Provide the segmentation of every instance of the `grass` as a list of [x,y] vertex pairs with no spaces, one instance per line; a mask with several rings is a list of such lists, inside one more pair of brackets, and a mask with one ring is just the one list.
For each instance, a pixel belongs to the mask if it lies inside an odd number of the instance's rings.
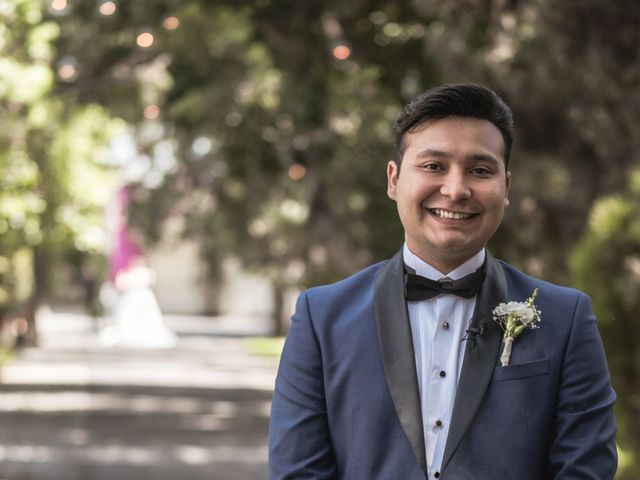
[[244,346],[247,352],[251,355],[273,357],[280,357],[284,343],[284,337],[251,337],[246,339],[245,338]]

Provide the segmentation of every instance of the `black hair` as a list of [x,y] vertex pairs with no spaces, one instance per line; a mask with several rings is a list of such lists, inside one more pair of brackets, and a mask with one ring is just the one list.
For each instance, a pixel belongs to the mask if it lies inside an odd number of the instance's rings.
[[513,115],[510,108],[493,90],[478,84],[464,83],[460,84],[448,84],[428,90],[410,100],[401,110],[394,124],[396,149],[395,160],[399,168],[406,149],[405,134],[415,131],[420,125],[429,120],[443,119],[449,117],[469,117],[487,120],[492,123],[500,130],[505,144],[504,155],[505,169],[508,169],[509,158],[513,141]]

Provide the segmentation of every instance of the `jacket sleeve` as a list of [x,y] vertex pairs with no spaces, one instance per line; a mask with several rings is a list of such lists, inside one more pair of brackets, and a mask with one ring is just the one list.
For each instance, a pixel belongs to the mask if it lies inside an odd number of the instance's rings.
[[272,403],[269,431],[269,476],[270,480],[301,479],[336,479],[336,468],[327,420],[323,377],[322,354],[312,322],[307,296],[304,292],[298,300],[290,329],[286,339],[275,384],[275,390]]
[[548,478],[558,480],[609,480],[614,478],[617,465],[617,456],[615,440],[616,428],[613,407],[616,397],[611,385],[604,351],[597,327],[590,300],[582,293],[577,301],[570,333],[564,356],[557,402],[553,436],[550,447],[549,455],[550,461]]

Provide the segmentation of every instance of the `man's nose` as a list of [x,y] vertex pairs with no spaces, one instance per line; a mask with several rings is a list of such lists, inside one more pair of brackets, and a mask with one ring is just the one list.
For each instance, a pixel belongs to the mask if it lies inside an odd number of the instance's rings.
[[442,195],[451,198],[452,201],[457,201],[469,198],[471,195],[471,190],[463,172],[450,171],[443,179],[440,191]]

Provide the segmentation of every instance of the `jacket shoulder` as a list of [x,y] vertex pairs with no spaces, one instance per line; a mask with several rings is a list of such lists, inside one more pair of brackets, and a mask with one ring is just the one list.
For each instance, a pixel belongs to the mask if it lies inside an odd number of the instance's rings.
[[309,298],[328,297],[339,296],[357,291],[369,286],[374,287],[376,277],[381,268],[389,261],[385,260],[369,266],[349,276],[334,283],[311,287],[304,292]]
[[388,261],[388,259],[365,268],[339,281],[330,284],[312,287],[302,293],[300,298],[306,298],[310,309],[317,315],[326,315],[334,317],[346,312],[351,312],[353,307],[361,308],[367,305],[372,305],[377,275]]

